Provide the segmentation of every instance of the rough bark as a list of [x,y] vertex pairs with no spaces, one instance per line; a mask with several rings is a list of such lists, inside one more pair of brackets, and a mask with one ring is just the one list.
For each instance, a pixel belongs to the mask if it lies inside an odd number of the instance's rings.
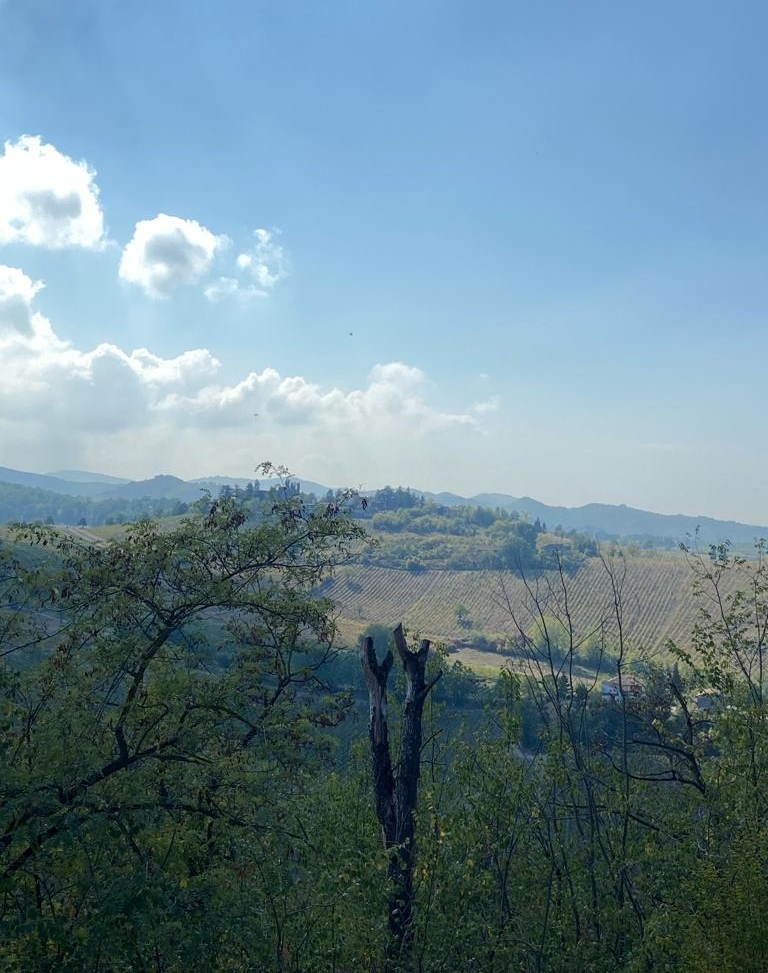
[[361,642],[360,657],[369,695],[369,732],[376,813],[381,826],[385,848],[391,852],[388,873],[393,886],[389,901],[389,926],[392,937],[390,955],[402,959],[407,956],[412,940],[413,904],[413,877],[415,842],[415,818],[420,770],[423,708],[427,695],[443,673],[439,672],[430,682],[426,682],[426,667],[430,644],[425,638],[417,651],[409,649],[401,623],[394,630],[395,644],[406,674],[407,688],[404,704],[402,735],[397,766],[393,769],[388,736],[387,681],[394,659],[391,649],[381,663],[377,661],[372,638],[367,638]]

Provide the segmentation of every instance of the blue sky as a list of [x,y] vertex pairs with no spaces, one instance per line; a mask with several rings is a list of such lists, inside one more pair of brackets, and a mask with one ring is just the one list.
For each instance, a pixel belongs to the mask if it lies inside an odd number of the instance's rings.
[[0,0],[0,375],[0,465],[43,471],[79,467],[140,478],[158,473],[247,475],[268,458],[314,480],[372,488],[388,483],[469,494],[491,490],[569,505],[600,501],[768,524],[764,406],[768,237],[768,69],[764,55],[768,8],[763,2],[563,2],[235,0]]

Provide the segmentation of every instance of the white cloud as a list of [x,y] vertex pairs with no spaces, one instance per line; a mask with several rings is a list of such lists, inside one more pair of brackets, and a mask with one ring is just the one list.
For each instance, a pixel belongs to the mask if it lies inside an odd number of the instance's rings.
[[279,231],[270,231],[260,228],[254,231],[255,244],[249,249],[240,252],[235,260],[236,272],[241,276],[222,276],[206,287],[204,292],[207,299],[213,303],[232,298],[243,301],[268,296],[271,290],[282,280],[288,276],[288,261],[283,247],[276,242],[275,238]]
[[125,361],[143,382],[150,386],[162,387],[169,386],[184,388],[197,386],[200,382],[213,376],[220,369],[220,362],[206,349],[195,349],[187,351],[172,359],[164,359],[151,353],[146,349],[136,349],[129,356],[125,356]]
[[266,292],[252,285],[244,285],[234,277],[220,277],[204,288],[204,296],[212,303],[217,303],[228,298],[236,298],[240,300],[266,296]]
[[158,298],[167,296],[179,286],[196,284],[208,273],[217,252],[229,243],[227,236],[217,236],[198,222],[160,213],[155,219],[137,222],[133,237],[124,249],[119,268],[119,278],[140,286],[149,296]]
[[491,413],[498,411],[501,403],[500,396],[494,396],[486,400],[475,403],[472,407],[471,411],[477,415],[481,415]]
[[371,370],[366,388],[344,392],[336,388],[326,389],[300,376],[281,376],[274,368],[266,368],[260,373],[253,372],[234,386],[205,385],[192,396],[173,392],[158,403],[158,408],[168,414],[175,414],[179,423],[213,427],[248,425],[256,412],[264,424],[287,428],[301,426],[347,436],[389,434],[417,436],[449,428],[476,426],[476,421],[471,415],[442,413],[427,403],[425,396],[426,377],[420,369],[398,362],[377,365]]
[[255,243],[252,248],[239,254],[236,262],[239,269],[247,272],[259,288],[265,291],[272,289],[277,283],[288,275],[287,262],[283,248],[276,242],[275,238],[277,231],[269,231],[263,228],[259,228],[254,231]]
[[[408,462],[417,472],[429,451],[440,451],[441,462],[450,462],[463,433],[474,436],[479,421],[468,413],[440,411],[429,400],[431,385],[422,370],[401,362],[377,364],[359,388],[348,390],[324,386],[298,375],[285,376],[269,366],[232,381],[220,381],[221,365],[207,349],[192,349],[166,359],[144,348],[129,351],[105,342],[90,350],[80,350],[56,334],[50,321],[34,308],[34,298],[43,285],[16,268],[0,266],[0,439],[5,463],[21,468],[48,469],[57,466],[99,468],[138,477],[165,471],[191,476],[220,471],[249,473],[260,459],[271,457],[302,471],[308,457],[326,457],[328,476],[339,466],[360,470],[365,477],[387,476],[387,464]],[[324,471],[318,460],[317,477]]]
[[75,247],[99,250],[105,243],[104,219],[99,200],[99,189],[95,182],[96,173],[84,161],[76,162],[36,136],[23,135],[16,143],[6,142],[0,161],[0,244],[19,242],[52,249]]
[[91,428],[113,429],[143,424],[157,399],[170,391],[195,393],[203,382],[211,382],[220,364],[206,349],[188,350],[175,358],[163,359],[144,349],[136,349],[129,354],[113,344],[103,343],[90,351],[80,351],[56,335],[49,320],[32,308],[32,301],[44,284],[32,280],[19,269],[0,265],[0,416],[40,416],[48,428],[66,436]]
[[33,281],[19,269],[0,264],[0,336],[5,332],[11,332],[31,337],[33,330],[31,303],[35,295],[44,285],[39,281]]

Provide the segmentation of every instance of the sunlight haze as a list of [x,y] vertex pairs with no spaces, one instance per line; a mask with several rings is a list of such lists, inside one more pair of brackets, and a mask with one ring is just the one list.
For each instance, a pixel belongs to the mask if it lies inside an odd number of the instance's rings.
[[5,0],[0,3],[0,465],[24,471],[89,470],[137,479],[158,475],[251,477],[262,459],[283,464],[300,476],[334,486],[410,485],[422,490],[531,496],[548,504],[622,503],[649,510],[767,523],[764,382],[768,280],[767,5],[757,2],[556,2],[265,2],[193,0]]

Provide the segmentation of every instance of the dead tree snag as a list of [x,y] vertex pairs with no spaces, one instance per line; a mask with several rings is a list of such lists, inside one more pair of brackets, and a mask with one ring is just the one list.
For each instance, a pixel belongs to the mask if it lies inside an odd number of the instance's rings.
[[402,959],[406,957],[411,945],[413,912],[413,876],[415,841],[415,813],[420,772],[423,710],[425,699],[443,672],[438,672],[429,682],[425,679],[430,642],[424,638],[417,650],[410,650],[401,623],[394,630],[395,644],[406,674],[407,687],[404,705],[401,745],[397,765],[393,768],[388,735],[387,680],[394,661],[391,649],[380,664],[377,660],[372,637],[361,641],[360,657],[369,695],[369,731],[375,804],[386,850],[391,851],[388,872],[392,887],[389,903],[389,926],[392,937],[390,955]]

